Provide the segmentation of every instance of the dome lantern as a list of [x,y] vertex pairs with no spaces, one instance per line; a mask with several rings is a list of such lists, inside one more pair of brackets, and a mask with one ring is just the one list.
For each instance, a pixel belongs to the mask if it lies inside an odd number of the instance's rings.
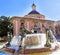
[[33,2],[32,6],[32,10],[36,10],[36,6]]

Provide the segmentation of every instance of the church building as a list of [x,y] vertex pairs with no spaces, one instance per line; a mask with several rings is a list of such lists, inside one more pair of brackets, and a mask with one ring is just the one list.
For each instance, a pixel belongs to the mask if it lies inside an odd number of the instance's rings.
[[46,19],[45,15],[39,13],[36,9],[36,6],[33,2],[32,7],[32,11],[31,11],[26,15],[23,17],[19,17],[15,16],[10,19],[10,22],[14,23],[13,24],[13,35],[20,35],[21,31],[22,30],[20,30],[23,25],[24,27],[24,28],[30,32],[39,33],[45,33],[45,28],[51,28],[54,33],[55,33],[55,21],[50,20],[46,20]]

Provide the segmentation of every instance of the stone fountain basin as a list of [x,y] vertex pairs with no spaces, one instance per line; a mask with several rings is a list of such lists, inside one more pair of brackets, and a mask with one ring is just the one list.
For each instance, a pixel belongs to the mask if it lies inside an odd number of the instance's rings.
[[27,49],[33,49],[44,48],[44,46],[46,43],[46,34],[42,33],[41,34],[39,33],[35,34],[28,34],[24,37],[26,38],[23,38],[22,46],[26,48]]

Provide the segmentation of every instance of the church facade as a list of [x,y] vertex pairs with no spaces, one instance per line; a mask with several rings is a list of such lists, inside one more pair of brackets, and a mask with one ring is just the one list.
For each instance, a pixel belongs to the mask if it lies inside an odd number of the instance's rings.
[[46,20],[45,15],[41,14],[37,11],[36,10],[36,5],[34,4],[32,4],[32,11],[28,13],[28,14],[23,17],[19,17],[15,16],[10,19],[10,22],[14,23],[13,24],[13,35],[20,35],[21,31],[22,30],[20,30],[23,25],[24,27],[24,28],[30,32],[39,33],[45,33],[45,28],[51,28],[55,34],[55,21],[50,20]]

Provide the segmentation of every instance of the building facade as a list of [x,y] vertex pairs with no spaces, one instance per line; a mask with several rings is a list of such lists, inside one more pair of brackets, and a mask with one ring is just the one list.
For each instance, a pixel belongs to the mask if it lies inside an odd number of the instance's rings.
[[37,11],[36,10],[36,5],[34,4],[32,4],[32,11],[28,13],[28,14],[23,17],[17,17],[15,16],[10,19],[10,22],[14,23],[13,24],[13,35],[20,35],[21,31],[20,29],[23,25],[25,29],[31,32],[38,33],[45,33],[45,28],[51,28],[55,34],[55,21],[47,20],[46,21],[45,15],[41,14]]
[[57,36],[60,36],[60,21],[55,22],[57,23],[56,28],[56,32]]

